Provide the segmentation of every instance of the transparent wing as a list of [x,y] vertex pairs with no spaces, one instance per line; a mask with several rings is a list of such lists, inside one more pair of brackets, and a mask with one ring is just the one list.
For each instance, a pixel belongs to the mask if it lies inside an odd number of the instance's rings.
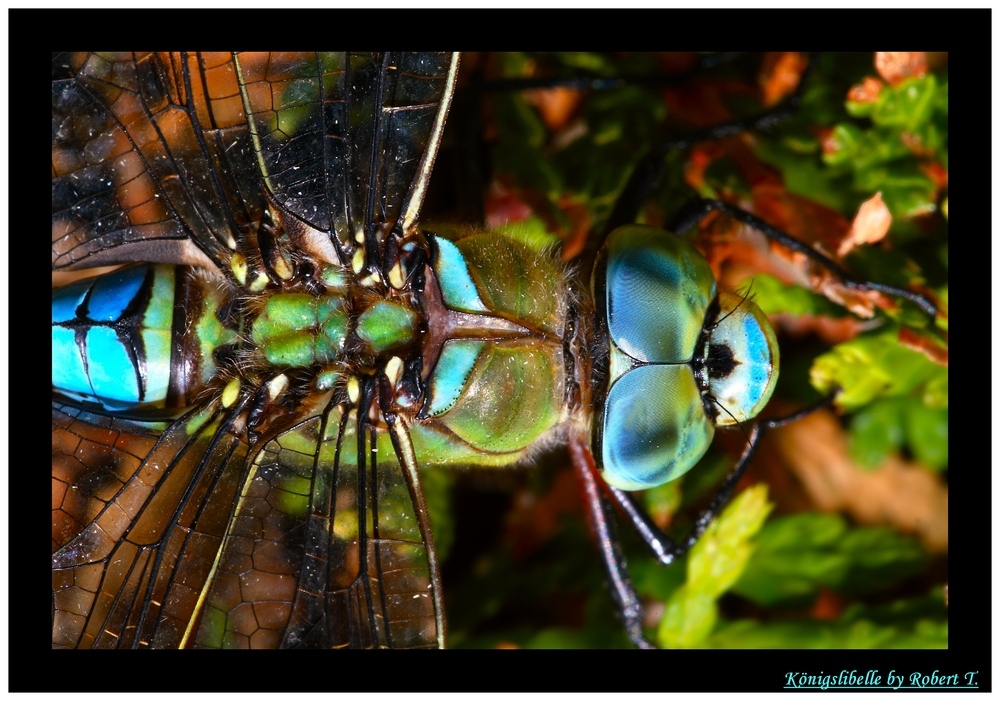
[[343,406],[333,405],[266,444],[254,461],[227,538],[218,573],[208,595],[206,613],[195,644],[210,647],[424,647],[437,645],[438,627],[434,609],[426,549],[403,474],[383,433],[373,452],[366,430],[359,450],[356,411],[345,413]]
[[237,412],[225,411],[216,399],[176,421],[154,439],[158,427],[98,416],[66,405],[53,404],[53,645],[60,647],[172,647],[180,644],[190,624],[208,565],[215,561],[225,527],[231,519],[236,492],[245,478],[247,447],[232,430]]
[[52,200],[52,264],[54,269],[138,261],[204,264],[203,252],[221,271],[229,271],[229,258],[262,215],[265,188],[280,207],[317,231],[333,235],[343,248],[349,248],[357,230],[382,238],[384,230],[412,225],[423,199],[454,84],[458,58],[454,54],[248,53],[124,53],[62,53],[53,55]]
[[[410,450],[403,471],[386,430],[367,427],[333,400],[309,416],[273,417],[268,424],[286,429],[252,454],[246,441],[243,403],[225,409],[217,395],[174,422],[141,422],[104,416],[55,399],[53,403],[53,645],[62,647],[289,646],[414,647],[442,644],[443,624],[429,532],[419,504],[415,457]],[[417,217],[454,85],[457,57],[447,54],[78,54],[53,54],[53,131],[52,260],[53,270],[142,261],[196,264],[229,272],[229,261],[271,202],[342,247],[355,246],[354,231],[381,247],[389,230],[402,235]]]
[[53,55],[52,202],[52,269],[103,265],[134,261],[206,264],[206,257],[222,270],[228,270],[233,235],[260,218],[262,203],[249,135],[235,79],[227,68],[226,54],[214,55],[131,53],[61,53]]
[[334,234],[341,246],[349,248],[357,231],[379,235],[399,224],[412,223],[420,207],[440,137],[457,70],[457,54],[388,52],[381,54],[337,53],[239,53],[236,60],[264,182],[281,207],[318,231]]
[[440,620],[436,619],[427,551],[402,470],[383,431],[366,432],[359,452],[357,414],[334,404],[268,442],[249,463],[246,444],[231,432],[237,411],[226,411],[212,401],[155,436],[156,427],[92,415],[62,404],[53,408],[53,569],[54,645],[62,647],[422,647],[438,645]]

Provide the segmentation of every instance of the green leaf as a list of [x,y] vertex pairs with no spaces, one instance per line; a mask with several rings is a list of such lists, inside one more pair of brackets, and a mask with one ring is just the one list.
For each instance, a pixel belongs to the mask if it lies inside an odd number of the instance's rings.
[[786,285],[773,276],[766,274],[759,274],[754,276],[751,290],[754,302],[768,315],[784,313],[796,316],[829,316],[838,318],[848,315],[843,308],[824,297],[798,285]]
[[904,441],[903,416],[907,400],[883,399],[872,403],[862,408],[851,418],[849,436],[849,449],[852,460],[865,467],[876,467],[890,455],[901,447]]
[[740,493],[706,530],[689,554],[687,566],[687,582],[672,594],[668,600],[658,630],[658,641],[662,647],[690,647],[698,645],[709,634],[718,616],[716,601],[739,579],[753,551],[751,539],[761,528],[771,507],[767,500],[766,485],[756,485]]
[[921,78],[912,78],[904,81],[896,87],[889,87],[881,91],[872,114],[872,119],[875,124],[909,130],[913,130],[930,119],[937,101],[937,84],[933,73]]
[[906,406],[904,418],[906,442],[918,462],[936,469],[946,468],[948,464],[948,410],[923,403],[911,403]]
[[940,401],[941,382],[947,387],[947,368],[934,363],[922,353],[900,344],[896,330],[891,329],[881,333],[862,336],[837,346],[828,353],[817,358],[810,373],[811,384],[822,393],[827,393],[838,387],[842,389],[836,400],[838,406],[847,411],[854,411],[877,398],[907,396],[923,397],[928,394],[929,386],[935,391],[929,393],[934,401]]
[[823,587],[844,594],[858,595],[882,590],[918,573],[926,567],[928,560],[916,540],[897,533],[887,528],[848,528],[845,520],[836,514],[806,513],[774,519],[762,529],[757,539],[757,549],[739,581],[731,591],[764,606],[809,605]]
[[851,419],[849,432],[851,457],[860,464],[869,467],[876,467],[889,455],[905,447],[910,450],[917,461],[926,466],[936,469],[946,468],[948,461],[948,410],[920,401],[913,401],[907,398],[889,398],[876,401],[858,411]]

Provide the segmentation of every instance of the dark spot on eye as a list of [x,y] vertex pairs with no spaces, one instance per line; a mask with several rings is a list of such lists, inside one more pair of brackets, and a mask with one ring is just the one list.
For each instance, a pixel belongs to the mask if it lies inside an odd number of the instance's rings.
[[720,344],[710,344],[707,362],[708,375],[710,379],[719,379],[727,377],[733,372],[738,364],[733,354],[732,350],[728,345]]

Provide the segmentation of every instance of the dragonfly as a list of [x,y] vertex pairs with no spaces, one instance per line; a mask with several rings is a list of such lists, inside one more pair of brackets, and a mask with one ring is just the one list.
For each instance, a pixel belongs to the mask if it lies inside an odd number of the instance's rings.
[[[540,445],[569,442],[584,477],[593,452],[612,494],[660,483],[694,467],[719,423],[749,423],[774,391],[778,350],[769,322],[744,294],[719,299],[707,263],[684,241],[642,226],[607,232],[593,253],[601,270],[600,294],[588,291],[588,277],[568,275],[547,244],[514,235],[439,235],[421,228],[421,211],[456,88],[459,58],[451,54],[54,54],[53,58],[53,270],[59,273],[127,266],[58,286],[53,303],[53,646],[65,647],[444,647],[445,623],[441,571],[421,480],[422,470],[452,465],[498,467],[524,463]],[[715,384],[730,376],[703,358],[698,375],[687,368],[694,345],[731,349],[727,327],[751,323],[759,365],[734,391]],[[659,308],[680,308],[693,296],[695,308],[671,322],[683,379],[652,379],[644,373],[673,375],[678,360],[660,358],[661,337],[643,338],[641,318]],[[668,273],[683,265],[692,289],[637,301],[632,291],[650,253]],[[664,410],[643,402],[638,387],[653,380],[686,398]],[[626,579],[615,594],[640,645],[638,602]],[[596,363],[589,347],[594,336],[615,340]],[[614,555],[605,558],[612,580],[625,564]],[[646,455],[640,446],[671,440],[675,444]],[[638,283],[662,287],[662,272]]]

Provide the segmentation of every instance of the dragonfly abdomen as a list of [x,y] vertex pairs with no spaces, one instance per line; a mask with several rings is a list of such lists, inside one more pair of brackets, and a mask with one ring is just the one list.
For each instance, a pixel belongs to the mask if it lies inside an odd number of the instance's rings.
[[214,313],[226,302],[224,288],[193,267],[163,265],[142,265],[125,268],[103,276],[84,280],[54,290],[52,303],[53,389],[72,399],[99,404],[110,410],[174,408],[188,406],[216,375],[215,349],[236,340],[237,330],[226,327]]

